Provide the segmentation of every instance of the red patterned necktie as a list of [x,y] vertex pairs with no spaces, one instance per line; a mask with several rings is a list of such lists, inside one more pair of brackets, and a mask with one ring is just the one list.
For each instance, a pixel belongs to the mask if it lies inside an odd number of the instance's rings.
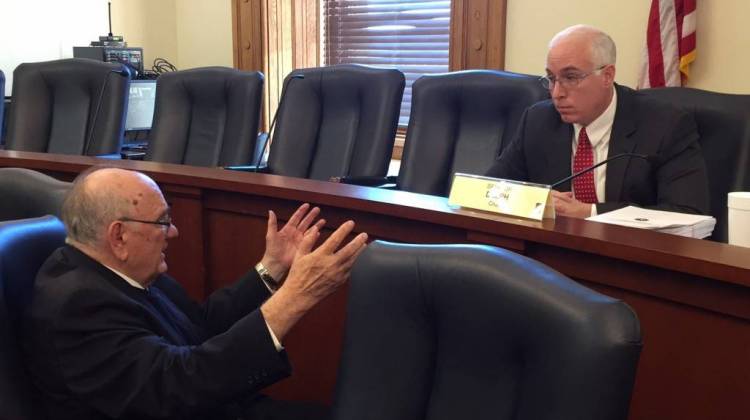
[[[574,158],[573,165],[573,172],[576,173],[589,167],[594,164],[592,147],[584,126],[579,133],[577,148]],[[594,180],[594,172],[591,171],[578,177],[573,180],[573,190],[575,198],[580,201],[586,203],[598,203]]]

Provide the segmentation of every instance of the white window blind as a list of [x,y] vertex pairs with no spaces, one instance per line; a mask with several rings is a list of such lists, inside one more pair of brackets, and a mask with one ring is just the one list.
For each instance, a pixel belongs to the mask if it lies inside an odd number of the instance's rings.
[[346,64],[363,64],[381,67],[396,67],[405,74],[406,84],[398,125],[407,126],[411,101],[411,86],[414,80],[425,74],[447,72],[449,56],[450,12],[450,0],[440,1],[394,0],[323,0],[323,52],[325,65]]

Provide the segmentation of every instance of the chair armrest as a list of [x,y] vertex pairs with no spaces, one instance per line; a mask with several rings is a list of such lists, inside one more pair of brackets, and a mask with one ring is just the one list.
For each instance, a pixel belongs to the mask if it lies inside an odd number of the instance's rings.
[[121,155],[122,159],[133,160],[144,160],[146,153],[145,151],[129,150],[123,150],[120,155]]
[[253,165],[232,165],[228,166],[225,166],[221,169],[240,171],[247,172],[270,173],[268,167],[264,165],[259,166]]
[[120,153],[113,153],[109,154],[95,155],[95,157],[99,158],[115,160],[119,160],[123,158],[122,157]]
[[395,184],[398,177],[394,176],[379,177],[377,176],[345,176],[343,177],[331,177],[329,181],[338,183],[349,184],[364,186],[383,186],[387,184]]

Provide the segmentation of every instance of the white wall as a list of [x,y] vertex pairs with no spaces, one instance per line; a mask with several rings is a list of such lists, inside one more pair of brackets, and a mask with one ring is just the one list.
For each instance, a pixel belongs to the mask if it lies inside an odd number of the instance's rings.
[[129,46],[143,48],[144,56],[144,68],[150,69],[155,58],[163,58],[178,66],[175,2],[180,0],[112,0],[113,24],[114,34],[123,35]]
[[108,31],[107,4],[106,0],[0,0],[0,69],[5,73],[6,79],[5,95],[11,95],[12,73],[16,66],[23,62],[44,61],[72,57],[72,47],[89,45],[92,40],[98,40],[98,35],[106,35]]
[[164,58],[180,69],[208,66],[222,66],[233,67],[232,44],[231,0],[113,0],[113,23],[115,31],[124,35],[130,46],[143,47],[146,68],[150,68],[155,58]]
[[231,0],[176,0],[177,29],[178,68],[184,69],[207,66],[220,66],[233,67]]

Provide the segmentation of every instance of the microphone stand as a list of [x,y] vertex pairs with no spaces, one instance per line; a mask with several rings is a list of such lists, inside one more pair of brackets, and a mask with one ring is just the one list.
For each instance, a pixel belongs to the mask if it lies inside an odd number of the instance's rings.
[[267,147],[271,138],[273,131],[276,125],[277,119],[281,109],[282,104],[292,79],[304,79],[304,74],[291,74],[285,81],[282,87],[282,91],[281,96],[279,100],[278,105],[268,132],[266,137],[264,141],[263,147],[258,157],[255,167],[254,172],[258,172],[261,163]]
[[582,175],[591,171],[600,166],[608,163],[615,160],[625,157],[633,157],[643,159],[650,163],[652,163],[654,160],[652,156],[640,154],[632,153],[621,153],[604,160],[603,161],[582,170],[564,178],[550,185],[550,188],[553,189],[558,186],[564,183],[572,180]]
[[130,77],[130,72],[126,67],[122,67],[118,69],[109,70],[105,75],[100,92],[98,98],[97,106],[94,113],[90,130],[85,143],[83,151],[83,155],[88,155],[88,152],[93,139],[94,132],[96,127],[96,123],[102,104],[103,96],[109,81],[109,76],[112,72],[120,75],[124,77]]

